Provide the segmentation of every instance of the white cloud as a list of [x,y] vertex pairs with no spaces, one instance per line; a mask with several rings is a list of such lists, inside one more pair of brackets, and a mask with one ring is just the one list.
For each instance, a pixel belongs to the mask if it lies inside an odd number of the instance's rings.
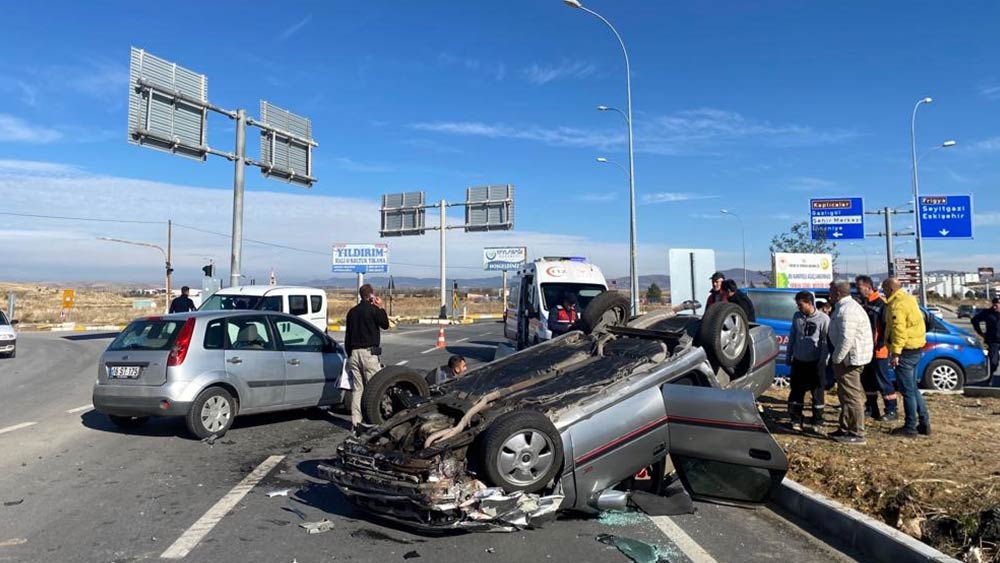
[[980,89],[980,94],[984,97],[990,100],[1000,100],[1000,85],[996,84],[984,86]]
[[333,160],[338,167],[346,171],[364,173],[375,173],[390,172],[394,170],[392,166],[384,164],[368,163],[356,161],[347,157],[339,157]]
[[974,214],[974,224],[978,227],[991,227],[1000,226],[1000,212],[983,212]]
[[[0,245],[0,260],[7,280],[55,280],[159,282],[163,260],[156,251],[97,240],[100,235],[164,245],[167,225],[115,222],[175,220],[173,246],[176,283],[198,283],[205,258],[214,257],[216,264],[228,264],[230,247],[228,238],[184,228],[188,226],[219,233],[229,233],[231,217],[231,192],[227,189],[208,189],[93,174],[73,173],[73,167],[54,163],[4,160],[0,173],[0,196],[4,212],[105,218],[110,222],[55,220],[4,215],[0,240],[8,232],[29,244]],[[263,280],[269,267],[275,268],[282,283],[329,278],[329,248],[335,242],[389,242],[392,254],[392,273],[398,276],[437,277],[437,244],[432,236],[381,240],[378,235],[379,215],[376,198],[363,199],[307,194],[259,191],[251,188],[246,192],[244,238],[275,243],[307,251],[302,252],[263,246],[245,240],[243,247],[243,273]],[[585,254],[611,277],[627,273],[628,241],[606,242],[580,236],[518,230],[498,233],[448,233],[449,277],[482,277],[482,247],[492,245],[527,245],[532,256]],[[639,254],[639,273],[662,273],[666,245],[645,244]]]
[[18,117],[7,114],[0,114],[0,142],[18,142],[36,144],[44,144],[57,141],[62,138],[62,134],[57,130],[29,123]]
[[694,193],[678,192],[656,192],[652,193],[643,194],[642,201],[645,204],[654,204],[680,202],[695,200],[712,199],[720,197],[716,195],[707,195]]
[[461,56],[457,56],[447,52],[443,52],[438,55],[438,63],[447,66],[456,66],[474,73],[478,73],[486,75],[496,81],[503,81],[506,75],[506,65],[501,62],[496,63],[492,62],[486,62],[476,58]]
[[310,23],[312,19],[312,15],[307,15],[306,17],[281,31],[278,37],[281,41],[287,40],[293,36],[304,27]]
[[541,66],[537,64],[533,64],[522,71],[530,82],[539,85],[543,85],[553,81],[565,78],[572,78],[577,79],[589,77],[595,73],[597,69],[596,65],[579,61],[575,61],[563,60],[559,65],[553,66]]
[[1000,137],[994,137],[970,143],[966,146],[970,149],[976,151],[996,151],[1000,150]]
[[[769,122],[749,119],[736,112],[706,108],[636,119],[636,151],[664,155],[701,154],[717,151],[721,147],[743,142],[753,142],[779,147],[811,146],[841,143],[857,136],[857,132],[841,129],[825,131],[809,126],[790,124],[776,125]],[[414,129],[445,134],[532,141],[554,146],[582,147],[603,149],[622,147],[628,138],[619,128],[602,130],[584,129],[563,126],[549,127],[534,124],[516,125],[470,121],[438,121],[411,124]]]
[[815,177],[802,176],[793,178],[787,181],[785,189],[792,191],[814,192],[827,190],[836,186],[835,182]]

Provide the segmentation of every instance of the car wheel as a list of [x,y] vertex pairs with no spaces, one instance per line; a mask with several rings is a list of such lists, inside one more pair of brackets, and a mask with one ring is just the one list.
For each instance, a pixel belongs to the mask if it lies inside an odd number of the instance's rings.
[[200,393],[193,403],[186,417],[186,423],[189,431],[197,438],[203,439],[213,435],[220,437],[226,433],[231,426],[236,415],[236,402],[230,393],[221,387],[210,387]]
[[364,421],[369,424],[380,424],[406,408],[406,399],[412,397],[428,397],[430,393],[428,384],[424,376],[412,369],[404,366],[388,366],[377,373],[365,384],[362,394],[361,403],[362,413]]
[[606,291],[593,298],[581,314],[575,328],[582,330],[586,335],[601,331],[610,326],[624,326],[629,319],[631,306],[628,298],[616,292]]
[[149,421],[149,417],[145,416],[125,416],[109,415],[110,421],[117,427],[123,429],[132,429],[140,427]]
[[790,378],[783,376],[775,376],[773,380],[772,386],[776,388],[785,389],[790,387]]
[[719,366],[726,369],[731,369],[737,366],[743,359],[747,352],[749,345],[749,325],[745,311],[736,304],[728,303],[717,303],[708,308],[699,325],[697,342],[699,346],[703,347],[711,360]]
[[962,369],[952,361],[944,359],[932,360],[925,369],[923,379],[924,388],[941,391],[957,391],[963,389],[964,379],[964,375]]
[[534,493],[544,488],[561,470],[563,459],[562,441],[558,432],[550,420],[540,412],[528,410],[519,410],[502,415],[494,421],[481,437],[482,453],[481,466],[489,483],[509,493],[519,491]]

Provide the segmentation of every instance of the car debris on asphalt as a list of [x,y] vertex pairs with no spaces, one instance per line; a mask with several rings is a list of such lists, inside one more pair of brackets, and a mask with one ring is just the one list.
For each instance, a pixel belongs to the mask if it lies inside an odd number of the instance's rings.
[[661,557],[661,552],[658,546],[634,539],[610,534],[600,534],[595,538],[601,543],[615,547],[617,549],[634,563],[665,563],[668,561]]
[[273,498],[279,496],[283,496],[287,498],[292,489],[283,489],[281,490],[276,490],[268,492],[266,494],[268,498]]
[[328,519],[324,519],[316,522],[308,522],[300,523],[299,526],[307,531],[308,534],[320,534],[332,530],[334,526],[333,522]]

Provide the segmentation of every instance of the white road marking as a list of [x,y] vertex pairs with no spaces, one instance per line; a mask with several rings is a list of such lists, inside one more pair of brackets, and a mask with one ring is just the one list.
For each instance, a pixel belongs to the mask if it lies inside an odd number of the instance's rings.
[[0,428],[0,434],[3,434],[32,426],[37,424],[37,422],[26,422],[3,428]]
[[8,547],[20,545],[27,543],[27,540],[24,538],[15,538],[7,540],[0,541],[0,547]]
[[405,365],[407,364],[409,360],[403,360],[399,362],[394,365],[400,366]]
[[434,351],[439,349],[437,347],[433,347],[424,351],[420,352],[420,354],[426,354]]
[[469,340],[470,337],[466,337],[461,339],[460,339],[455,342],[463,342]]
[[715,559],[710,555],[685,532],[669,517],[665,516],[655,516],[650,518],[657,527],[694,563],[717,563]]
[[276,466],[284,459],[285,455],[276,455],[269,457],[256,468],[214,505],[164,552],[159,557],[167,559],[180,559],[185,557],[215,526],[234,507]]
[[66,413],[71,414],[83,411],[92,409],[94,407],[93,406],[89,404],[79,407],[78,407],[65,411]]

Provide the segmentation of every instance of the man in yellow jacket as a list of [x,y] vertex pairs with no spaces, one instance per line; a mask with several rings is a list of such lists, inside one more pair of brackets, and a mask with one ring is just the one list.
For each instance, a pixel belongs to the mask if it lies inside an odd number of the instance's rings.
[[891,277],[883,281],[882,288],[887,298],[888,317],[886,331],[886,339],[890,353],[890,365],[894,369],[896,382],[903,396],[905,419],[904,426],[894,430],[893,434],[906,437],[914,437],[918,435],[929,435],[931,431],[929,417],[925,401],[918,388],[915,369],[921,358],[926,341],[924,316],[914,297],[904,292],[898,279]]

